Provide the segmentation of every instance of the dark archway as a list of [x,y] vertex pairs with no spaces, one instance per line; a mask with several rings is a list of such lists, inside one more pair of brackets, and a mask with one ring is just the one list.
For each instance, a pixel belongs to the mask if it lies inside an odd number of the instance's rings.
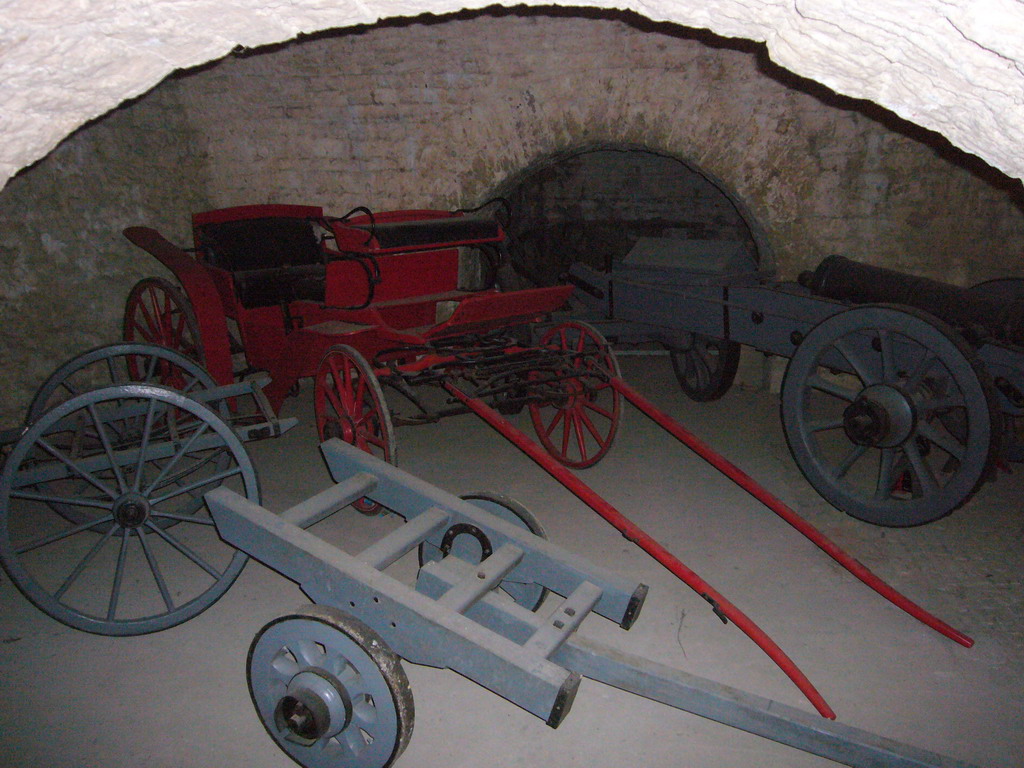
[[688,240],[726,240],[743,242],[752,247],[762,267],[769,268],[774,264],[762,229],[740,200],[709,175],[679,159],[647,148],[627,145],[598,145],[568,151],[544,158],[502,183],[496,193],[510,201],[513,215],[509,233],[516,272],[533,283],[545,285],[557,283],[572,263],[581,262],[606,270],[612,262],[624,257],[641,237],[667,237]]

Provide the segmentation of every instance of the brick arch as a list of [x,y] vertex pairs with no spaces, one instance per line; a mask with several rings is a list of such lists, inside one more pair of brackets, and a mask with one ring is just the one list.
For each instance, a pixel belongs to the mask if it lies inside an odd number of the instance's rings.
[[[627,142],[587,142],[576,147],[551,152],[536,158],[498,183],[492,191],[492,196],[512,200],[513,218],[510,229],[522,257],[524,249],[545,250],[537,242],[526,243],[537,230],[537,222],[522,220],[540,213],[536,210],[541,203],[531,188],[544,185],[543,178],[559,174],[558,170],[577,161],[585,163],[587,157],[609,152],[613,163],[615,154],[643,156],[634,163],[635,169],[663,174],[669,182],[676,180],[685,184],[686,189],[674,190],[638,180],[637,189],[613,190],[617,180],[597,181],[598,189],[581,192],[600,199],[584,200],[582,204],[592,209],[603,206],[610,218],[607,222],[595,222],[585,214],[569,215],[577,220],[563,222],[583,237],[580,243],[561,243],[566,250],[562,259],[600,261],[606,256],[620,257],[638,236],[662,236],[667,232],[676,232],[673,236],[697,239],[741,239],[749,241],[763,270],[775,271],[775,254],[765,229],[743,197],[727,182],[693,162],[656,146]],[[654,204],[655,210],[645,220],[641,212],[623,213],[621,219],[609,206],[622,201],[621,196],[639,196],[641,207],[650,208],[654,201],[642,199],[653,194],[664,194],[664,205]],[[599,243],[602,239],[619,230],[628,230],[602,250]],[[604,168],[609,174],[621,176],[628,168],[627,164]],[[559,224],[548,222],[557,249]],[[716,220],[704,228],[700,220],[710,215]],[[673,213],[688,216],[687,220],[673,221]],[[630,227],[627,223],[631,216],[641,218]],[[595,249],[596,253],[576,253]]]

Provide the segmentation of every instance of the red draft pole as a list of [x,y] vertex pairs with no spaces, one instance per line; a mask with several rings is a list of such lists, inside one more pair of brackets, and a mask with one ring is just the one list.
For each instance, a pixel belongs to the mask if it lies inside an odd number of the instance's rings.
[[585,484],[572,472],[553,458],[510,422],[480,399],[470,397],[448,381],[444,385],[447,390],[549,473],[565,487],[617,529],[628,539],[634,542],[711,604],[715,613],[723,620],[729,619],[766,653],[795,684],[824,718],[836,719],[835,713],[802,671],[795,664],[760,627],[660,544]]
[[612,377],[611,383],[614,388],[647,416],[786,521],[862,582],[899,608],[938,632],[966,647],[973,646],[974,640],[916,604],[877,576],[857,560],[845,552],[821,532],[741,470],[675,421],[621,379]]

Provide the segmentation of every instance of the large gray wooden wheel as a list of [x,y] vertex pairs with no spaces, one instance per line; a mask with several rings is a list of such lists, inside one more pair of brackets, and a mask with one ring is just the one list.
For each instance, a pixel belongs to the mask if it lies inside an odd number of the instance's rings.
[[103,387],[132,383],[149,383],[160,384],[185,394],[217,386],[212,377],[202,366],[178,351],[154,344],[122,342],[93,348],[69,360],[57,368],[38,389],[29,407],[26,422],[31,423],[46,411],[78,394]]
[[953,329],[925,312],[903,307],[872,305],[847,310],[825,320],[808,333],[791,360],[783,382],[781,410],[786,437],[796,463],[815,489],[836,507],[861,520],[885,526],[910,526],[930,522],[947,514],[966,501],[989,472],[1000,433],[993,392],[971,349]]
[[205,406],[177,392],[154,385],[130,384],[83,393],[42,414],[16,443],[0,475],[0,562],[20,590],[45,613],[73,627],[105,635],[143,634],[174,626],[206,609],[225,592],[244,566],[246,555],[221,541],[201,495],[225,483],[251,500],[259,502],[257,476],[243,444],[223,420]]
[[[502,519],[545,539],[547,535],[540,522],[532,512],[515,500],[500,494],[485,491],[461,495],[461,498]],[[474,565],[483,561],[492,552],[489,540],[479,538],[475,529],[446,538],[446,550],[427,541],[420,544],[418,552],[420,566],[439,560],[450,554]],[[548,590],[536,582],[515,578],[511,576],[501,581],[499,587],[517,603],[531,611],[536,611],[547,597]]]
[[348,614],[327,606],[311,606],[269,622],[255,637],[248,653],[247,670],[250,693],[258,715],[271,737],[293,760],[307,768],[385,768],[397,760],[407,745],[413,729],[414,707],[410,685],[398,657],[374,630]]
[[[217,386],[212,376],[201,366],[178,351],[156,345],[121,342],[91,349],[69,360],[57,368],[38,389],[28,409],[25,424],[31,424],[47,411],[79,394],[109,386],[133,383],[150,383],[163,385],[187,395]],[[72,522],[80,523],[89,518],[79,508],[55,502],[52,507]],[[229,416],[226,402],[222,401],[214,407],[225,421]],[[60,432],[64,439],[70,439],[76,434],[75,430],[67,429]],[[88,483],[82,478],[78,482],[82,491],[88,490]],[[88,412],[82,411],[78,416],[88,419]],[[59,446],[64,450],[69,451],[72,446]]]

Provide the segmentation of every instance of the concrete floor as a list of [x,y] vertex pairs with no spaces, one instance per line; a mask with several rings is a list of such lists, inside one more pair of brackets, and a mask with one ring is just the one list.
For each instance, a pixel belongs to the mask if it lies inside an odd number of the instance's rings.
[[[830,508],[808,487],[785,449],[774,396],[737,387],[715,404],[692,404],[677,390],[666,357],[622,359],[625,377],[892,584],[977,640],[974,648],[964,649],[914,621],[861,585],[789,527],[630,409],[611,454],[583,478],[757,621],[806,672],[844,722],[988,768],[1024,767],[1024,514],[1024,468],[1002,477],[951,517],[921,528],[898,530],[866,526]],[[308,602],[294,584],[252,561],[235,584],[211,609],[181,626],[143,637],[111,638],[74,631],[40,613],[0,573],[0,763],[13,767],[144,766],[151,768],[280,768],[293,764],[268,738],[250,705],[245,676],[246,653],[253,636],[266,622]],[[810,768],[834,763],[584,680],[571,714],[557,730],[454,673],[406,664],[417,707],[414,735],[398,765],[418,768],[687,766],[691,768]],[[718,621],[704,601],[627,541],[478,419],[467,415],[433,426],[398,430],[399,466],[457,494],[487,488],[514,497],[536,512],[554,541],[652,587],[643,614],[628,633],[595,616],[587,619],[580,633],[705,677],[811,711],[799,692],[741,632]],[[308,391],[285,407],[304,421],[284,438],[251,445],[267,506],[278,511],[326,486],[330,480],[318,454]],[[316,530],[357,550],[393,522],[344,510]]]

